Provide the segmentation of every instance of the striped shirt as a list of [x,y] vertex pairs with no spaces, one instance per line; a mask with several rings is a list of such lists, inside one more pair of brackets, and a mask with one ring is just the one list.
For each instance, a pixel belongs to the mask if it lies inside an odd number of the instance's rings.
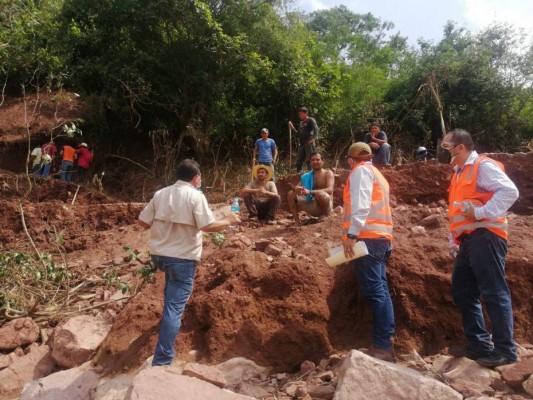
[[[477,192],[494,192],[493,197],[483,206],[474,208],[476,220],[487,219],[493,220],[504,216],[506,212],[514,203],[519,195],[518,190],[515,185],[504,172],[496,165],[489,161],[482,161],[479,166],[476,185],[477,184]],[[462,168],[455,166],[454,169],[457,173],[457,179],[467,165],[471,165],[480,156],[476,151],[472,151]]]

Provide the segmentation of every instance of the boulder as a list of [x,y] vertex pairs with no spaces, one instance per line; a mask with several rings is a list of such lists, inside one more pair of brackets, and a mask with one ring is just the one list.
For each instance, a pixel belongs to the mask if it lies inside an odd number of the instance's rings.
[[91,400],[123,400],[133,381],[135,375],[119,375],[113,378],[105,378],[100,380],[97,387],[95,392]]
[[270,393],[261,387],[256,385],[251,384],[246,382],[242,382],[238,387],[238,393],[258,399],[261,399],[270,397],[271,395]]
[[13,350],[20,346],[30,344],[35,342],[39,336],[39,327],[31,318],[27,317],[25,318],[21,318],[10,321],[3,325],[0,329],[0,350]]
[[524,381],[522,385],[524,390],[531,396],[533,396],[533,375],[532,375],[525,381]]
[[186,376],[194,377],[199,379],[210,383],[221,388],[225,387],[227,383],[222,372],[218,368],[211,366],[201,364],[197,363],[188,363],[183,366],[182,374]]
[[89,362],[81,366],[54,373],[38,380],[30,382],[25,386],[20,399],[23,400],[92,400],[91,392],[95,390],[99,381],[99,374],[90,369]]
[[228,391],[220,388],[207,382],[191,377],[175,374],[163,368],[157,367],[144,370],[135,376],[130,390],[123,400],[172,400],[176,399],[185,400],[256,400],[252,397],[246,396]]
[[268,371],[267,369],[258,365],[254,362],[243,357],[236,357],[217,365],[217,368],[221,371],[224,376],[228,386],[234,386],[239,384],[244,381],[247,381],[254,378],[259,378]]
[[462,400],[462,395],[451,388],[436,380],[428,378],[413,370],[403,366],[379,360],[366,355],[353,349],[345,360],[339,372],[339,380],[333,400],[369,399],[422,400],[430,399],[435,400]]
[[111,328],[113,322],[106,316],[99,316],[95,317],[87,315],[79,315],[70,319],[64,324],[57,328],[54,335],[52,356],[59,366],[70,368],[80,365],[89,360],[92,355],[107,335]]
[[514,364],[510,365],[502,371],[502,376],[506,383],[512,387],[516,389],[520,389],[524,381],[533,374],[533,358],[526,358]]
[[10,398],[18,396],[23,387],[27,382],[47,376],[55,370],[55,364],[52,358],[49,347],[46,345],[39,346],[35,344],[29,347],[29,351],[24,355],[16,359],[6,368],[0,371],[0,398]]

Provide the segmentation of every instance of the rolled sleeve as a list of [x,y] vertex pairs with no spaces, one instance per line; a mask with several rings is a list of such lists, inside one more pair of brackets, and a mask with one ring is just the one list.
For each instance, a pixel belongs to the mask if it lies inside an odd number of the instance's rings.
[[152,225],[155,215],[155,210],[153,202],[153,198],[145,207],[140,214],[138,218],[140,220],[144,222],[149,225]]
[[371,203],[373,184],[373,173],[368,169],[363,167],[359,167],[350,175],[350,191],[351,207],[350,226],[347,233],[358,236],[365,224],[371,209]]
[[477,220],[485,219],[489,219],[493,220],[504,216],[507,210],[512,206],[519,196],[518,190],[515,185],[505,173],[496,165],[490,161],[483,161],[479,167],[477,182],[476,182],[478,189],[487,192],[494,192],[493,196],[485,205],[474,209],[475,216]]
[[202,194],[194,204],[193,209],[193,215],[197,225],[198,229],[202,229],[204,227],[209,225],[215,221],[214,216],[208,205],[206,198]]

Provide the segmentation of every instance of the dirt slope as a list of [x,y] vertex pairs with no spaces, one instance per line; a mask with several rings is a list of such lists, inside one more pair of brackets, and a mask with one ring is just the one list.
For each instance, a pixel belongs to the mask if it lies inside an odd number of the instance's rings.
[[[280,370],[293,370],[304,359],[317,360],[329,353],[368,346],[370,339],[371,315],[368,307],[358,290],[353,269],[346,265],[333,269],[324,263],[328,248],[340,244],[340,215],[318,224],[295,228],[282,225],[266,226],[246,223],[226,234],[226,240],[219,248],[206,239],[203,262],[199,265],[194,293],[187,308],[181,333],[176,348],[181,358],[187,358],[190,350],[197,350],[201,361],[216,362],[235,356],[244,356]],[[398,351],[414,348],[425,354],[437,353],[452,343],[463,342],[459,313],[453,305],[450,292],[451,263],[447,256],[445,195],[450,174],[449,166],[426,163],[415,163],[385,170],[394,198],[394,252],[388,268],[397,324],[396,347]],[[17,174],[1,173],[0,181],[0,242],[4,249],[31,250],[23,229],[20,208],[21,204],[28,230],[39,248],[53,253],[58,251],[53,241],[59,231],[63,239],[67,258],[74,265],[101,276],[113,260],[124,256],[123,246],[147,250],[148,232],[139,231],[134,222],[144,204],[119,202],[82,186],[73,206],[72,201],[76,187],[57,181],[34,181],[28,195],[21,200],[28,191],[27,181]],[[499,155],[521,191],[521,197],[510,213],[510,241],[507,269],[514,302],[517,341],[533,341],[533,272],[531,266],[533,181],[526,168],[533,163],[533,153],[512,155]],[[157,275],[155,282],[130,301],[120,313],[110,334],[94,360],[112,374],[138,366],[150,355],[155,344],[162,307],[163,276]],[[257,243],[266,238],[276,243],[286,254],[270,258],[238,236]],[[410,228],[429,215],[436,215],[433,227],[427,227],[427,237],[409,237]],[[289,181],[297,180],[296,175],[278,180],[279,191],[286,193]],[[340,200],[341,182],[347,172],[338,170],[336,202]],[[130,276],[135,268],[128,264],[118,267],[124,277]]]
[[[322,223],[296,229],[283,226],[268,227],[246,224],[240,230],[252,242],[267,238],[285,243],[292,248],[292,255],[302,254],[306,257],[274,257],[272,261],[263,253],[232,239],[242,233],[230,232],[225,244],[218,248],[210,242],[206,242],[204,259],[198,270],[195,290],[185,315],[184,322],[176,350],[183,359],[191,349],[197,350],[202,361],[216,362],[235,356],[245,356],[262,364],[285,370],[295,369],[303,359],[318,361],[323,355],[333,352],[368,346],[370,339],[371,313],[358,290],[352,267],[345,265],[332,270],[324,262],[328,248],[338,244],[340,220],[339,215]],[[399,351],[415,348],[423,354],[432,354],[463,340],[459,312],[453,305],[450,290],[451,263],[447,256],[447,233],[446,210],[435,202],[445,195],[450,170],[448,166],[425,164],[410,164],[385,171],[397,201],[393,212],[395,225],[394,252],[390,262],[389,273],[397,324],[396,346]],[[513,296],[517,337],[519,341],[532,341],[533,291],[533,273],[531,269],[531,244],[533,221],[531,217],[531,178],[521,173],[522,162],[533,162],[533,153],[525,161],[523,155],[507,158],[507,167],[519,184],[523,197],[517,207],[522,214],[510,213],[511,238],[508,262],[508,274]],[[128,305],[100,350],[96,360],[111,372],[133,367],[150,355],[157,338],[157,326],[161,311],[162,276],[158,276],[155,284]],[[438,215],[438,226],[427,228],[428,236],[409,238],[410,228],[429,215]],[[290,177],[277,183],[282,191],[288,189],[287,181],[298,179]]]

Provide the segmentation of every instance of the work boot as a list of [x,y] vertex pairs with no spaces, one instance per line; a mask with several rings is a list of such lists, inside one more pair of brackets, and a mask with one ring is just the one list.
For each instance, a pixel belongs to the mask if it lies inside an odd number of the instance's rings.
[[492,368],[504,365],[515,363],[517,362],[517,359],[511,359],[507,357],[492,353],[491,355],[483,357],[476,359],[476,362],[481,365],[490,368]]
[[471,350],[466,347],[462,348],[453,348],[453,347],[448,349],[448,354],[454,357],[465,357],[472,360],[477,360],[481,358],[487,357],[491,355],[491,351],[477,351]]
[[390,362],[396,362],[395,357],[393,352],[391,348],[390,350],[385,349],[372,347],[369,352],[369,355],[380,360]]

